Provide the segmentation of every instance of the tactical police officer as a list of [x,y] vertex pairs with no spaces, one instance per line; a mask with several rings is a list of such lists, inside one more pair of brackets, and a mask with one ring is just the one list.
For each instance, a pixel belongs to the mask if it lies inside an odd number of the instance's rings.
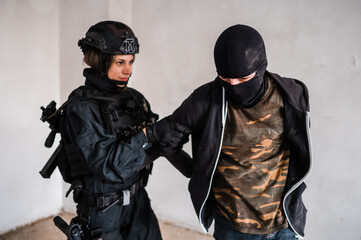
[[[151,208],[150,201],[144,188],[146,184],[153,160],[161,155],[171,158],[177,158],[177,153],[190,160],[188,155],[173,146],[183,145],[185,141],[184,134],[177,131],[177,126],[166,119],[159,121],[157,126],[152,126],[159,116],[152,112],[148,102],[141,93],[127,86],[135,59],[135,55],[139,52],[138,40],[131,29],[123,23],[111,21],[104,21],[91,26],[84,37],[78,43],[84,54],[84,62],[91,67],[84,69],[85,85],[78,88],[71,93],[60,122],[60,130],[64,147],[64,160],[58,161],[64,178],[68,182],[72,184],[69,192],[73,190],[74,200],[77,204],[77,215],[71,222],[81,225],[82,231],[82,239],[161,239],[161,235],[156,217]],[[147,126],[148,139],[144,133]]]

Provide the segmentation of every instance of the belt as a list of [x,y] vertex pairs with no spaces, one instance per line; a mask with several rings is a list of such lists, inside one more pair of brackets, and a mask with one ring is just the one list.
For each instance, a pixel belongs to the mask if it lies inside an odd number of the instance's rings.
[[[119,203],[123,205],[124,206],[129,205],[130,201],[130,197],[132,197],[138,190],[144,186],[142,179],[141,180],[131,185],[129,189],[123,190],[119,192],[115,192],[103,194],[95,194],[84,190],[80,190],[76,193],[77,197],[75,197],[75,202],[78,203],[82,203],[87,205],[91,207],[104,208],[106,208],[102,211],[105,211],[112,206]],[[74,193],[75,195],[75,190]]]

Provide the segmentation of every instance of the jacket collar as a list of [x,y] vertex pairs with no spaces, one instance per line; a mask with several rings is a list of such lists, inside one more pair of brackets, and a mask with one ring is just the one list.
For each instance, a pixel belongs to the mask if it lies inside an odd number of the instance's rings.
[[[304,83],[300,81],[295,79],[287,78],[282,77],[277,74],[266,71],[265,74],[268,78],[269,77],[275,81],[281,89],[282,95],[286,101],[287,101],[295,108],[301,111],[309,111],[310,108],[309,103],[309,94],[307,88]],[[213,82],[214,85],[217,90],[218,91],[223,88],[219,82],[218,80],[217,82],[218,76]]]
[[289,78],[285,78],[278,75],[277,74],[266,71],[265,75],[276,81],[277,83],[280,87],[283,94],[283,96],[292,106],[301,111],[309,111],[310,108],[309,103],[309,94],[307,88],[304,83],[298,80]]
[[119,88],[107,78],[102,77],[100,73],[95,70],[91,68],[85,68],[83,72],[83,76],[86,78],[85,85],[94,87],[101,91],[109,92],[110,93],[114,92]]

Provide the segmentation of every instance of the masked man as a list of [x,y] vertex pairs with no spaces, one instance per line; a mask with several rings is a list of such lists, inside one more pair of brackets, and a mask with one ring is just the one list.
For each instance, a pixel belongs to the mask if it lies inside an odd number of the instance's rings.
[[205,84],[194,91],[171,116],[172,121],[179,123],[190,129],[192,140],[193,166],[189,189],[194,207],[202,227],[206,232],[215,218],[215,227],[214,238],[219,239],[288,239],[303,238],[307,211],[303,203],[301,196],[306,187],[304,180],[309,173],[311,164],[311,152],[309,134],[309,100],[307,88],[303,83],[297,80],[283,77],[267,71],[267,61],[264,43],[260,34],[253,28],[243,25],[236,25],[228,28],[219,36],[214,49],[214,58],[218,75],[214,81]]

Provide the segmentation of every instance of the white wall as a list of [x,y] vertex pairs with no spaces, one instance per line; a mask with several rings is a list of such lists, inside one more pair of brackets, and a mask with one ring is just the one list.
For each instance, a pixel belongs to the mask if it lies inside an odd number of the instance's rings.
[[15,227],[58,212],[62,205],[60,188],[62,184],[58,173],[50,180],[42,179],[39,172],[49,157],[53,150],[44,148],[44,140],[50,130],[47,125],[40,121],[41,112],[40,106],[47,105],[51,100],[59,100],[59,55],[58,46],[59,42],[58,25],[58,2],[53,0],[43,1],[0,1],[0,68],[1,72],[0,83],[0,193],[0,233]]
[[[1,50],[0,65],[2,72],[0,92],[1,123],[0,148],[0,188],[1,194],[0,215],[0,232],[56,212],[61,206],[62,193],[59,177],[44,181],[37,173],[51,152],[41,146],[48,130],[38,119],[40,115],[39,107],[52,99],[65,99],[70,90],[83,83],[81,53],[76,44],[90,25],[107,17],[128,23],[138,36],[140,43],[140,53],[137,57],[133,76],[130,85],[143,92],[152,105],[153,110],[163,117],[169,114],[198,86],[214,79],[216,75],[213,59],[213,47],[217,37],[226,27],[238,23],[248,24],[258,29],[264,38],[267,50],[270,70],[285,76],[301,79],[308,85],[311,97],[311,109],[314,156],[313,171],[307,180],[308,189],[305,193],[305,201],[309,211],[306,229],[306,240],[334,239],[361,239],[361,229],[357,226],[361,221],[361,209],[358,204],[361,194],[360,174],[361,157],[358,153],[358,139],[361,134],[358,124],[361,120],[360,102],[361,47],[359,43],[361,39],[361,2],[354,0],[309,1],[263,0],[248,1],[244,0],[185,0],[179,1],[173,0],[73,1],[42,1],[26,0],[20,1],[0,0],[0,46]],[[157,215],[181,225],[200,230],[187,190],[187,181],[162,158],[156,161],[148,188],[153,207]],[[64,202],[65,209],[73,209],[73,204]],[[20,55],[31,56],[18,61]],[[11,48],[15,42],[18,48]]]

